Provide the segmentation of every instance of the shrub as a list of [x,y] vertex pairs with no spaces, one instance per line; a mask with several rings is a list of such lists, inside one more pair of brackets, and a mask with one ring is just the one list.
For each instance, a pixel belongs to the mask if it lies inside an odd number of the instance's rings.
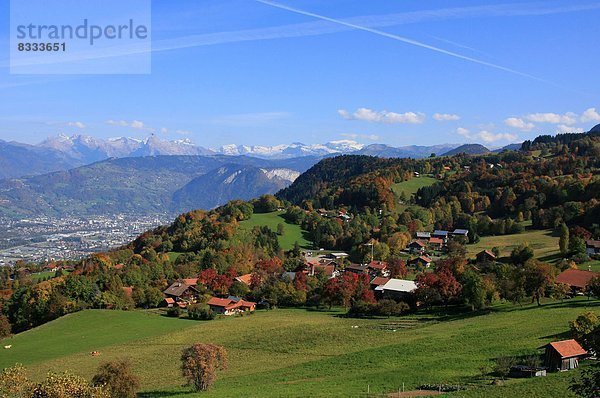
[[117,360],[102,364],[98,369],[96,375],[93,377],[92,382],[95,386],[103,387],[114,398],[136,398],[136,393],[140,386],[139,378],[133,374],[129,361],[125,360]]
[[213,320],[216,316],[214,312],[212,311],[208,305],[204,304],[194,304],[189,306],[188,307],[188,316],[190,319],[201,320]]
[[179,307],[173,307],[167,309],[167,316],[172,317],[179,317],[181,313],[181,311]]
[[109,398],[113,397],[102,387],[94,387],[83,378],[66,372],[61,374],[53,373],[49,373],[46,379],[42,382],[36,385],[30,398],[70,398],[74,397],[81,398]]

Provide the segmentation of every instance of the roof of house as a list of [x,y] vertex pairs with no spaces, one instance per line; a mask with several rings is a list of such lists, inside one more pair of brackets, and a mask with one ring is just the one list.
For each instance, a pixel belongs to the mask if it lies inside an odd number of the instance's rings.
[[559,341],[550,343],[549,345],[560,354],[562,358],[566,358],[585,355],[587,354],[587,351],[580,346],[573,338],[569,340]]
[[242,275],[235,278],[236,281],[243,283],[250,286],[252,278],[252,274],[244,274],[246,275]]
[[365,272],[367,268],[367,266],[366,265],[352,264],[345,267],[346,272],[347,271],[356,271]]
[[452,233],[452,234],[459,235],[467,235],[469,231],[466,229],[455,229]]
[[416,232],[416,237],[419,238],[429,238],[431,237],[431,233],[429,232]]
[[434,236],[446,236],[450,233],[448,231],[442,230],[435,230],[433,233]]
[[600,248],[600,240],[587,240],[586,242],[586,246],[590,248]]
[[175,282],[164,291],[164,294],[178,297],[182,295],[183,293],[189,289],[196,291],[196,289],[192,286],[188,285],[181,281],[176,281],[178,282]]
[[198,283],[198,278],[186,278],[188,279],[183,279],[182,282],[190,286],[196,286]]
[[376,261],[371,261],[368,265],[369,268],[378,269],[382,270],[387,268],[388,267],[388,263],[383,261],[379,261],[375,260]]
[[491,251],[486,249],[478,253],[477,256],[478,257],[485,254],[485,255],[489,256],[493,258],[496,258],[496,255],[492,252]]
[[170,305],[175,303],[175,300],[169,297],[168,297],[164,299],[166,303]]
[[432,244],[443,244],[443,239],[437,238],[433,237],[435,238],[430,238],[429,243]]
[[376,277],[370,282],[372,286],[373,285],[379,286],[384,285],[390,280],[390,278],[380,277]]
[[334,257],[336,258],[347,257],[350,255],[344,252],[335,252],[330,254]]
[[563,283],[573,287],[581,288],[585,288],[591,279],[597,276],[600,276],[600,273],[582,270],[572,269],[568,269],[559,274],[555,281],[558,283]]
[[417,287],[416,283],[413,281],[397,279],[391,278],[393,279],[388,280],[385,284],[377,287],[376,290],[390,291],[401,292],[409,293],[415,291]]
[[417,240],[412,242],[411,242],[409,246],[416,246],[414,245],[421,247],[425,247],[425,244],[421,241]]
[[256,303],[248,301],[241,299],[237,300],[237,301],[230,298],[224,299],[213,297],[206,303],[210,306],[218,307],[222,307],[226,309],[226,310],[233,309],[240,307],[252,307],[256,305]]
[[415,258],[410,261],[415,262],[419,260],[420,260],[426,263],[429,263],[433,261],[428,257],[424,256],[420,256],[416,258]]

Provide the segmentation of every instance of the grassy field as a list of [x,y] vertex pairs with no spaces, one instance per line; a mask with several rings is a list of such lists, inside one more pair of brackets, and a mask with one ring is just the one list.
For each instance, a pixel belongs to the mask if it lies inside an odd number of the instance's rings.
[[[494,358],[505,355],[526,355],[538,352],[537,348],[553,340],[562,338],[568,329],[567,322],[586,310],[600,311],[600,302],[576,299],[563,303],[546,303],[543,307],[499,305],[488,313],[462,316],[441,320],[429,315],[412,316],[400,318],[359,320],[340,317],[340,312],[323,312],[298,309],[262,311],[250,316],[203,322],[167,318],[140,312],[86,311],[68,316],[23,334],[1,341],[0,345],[13,344],[0,355],[0,368],[22,362],[34,377],[40,378],[49,370],[71,370],[90,379],[100,362],[123,357],[129,357],[142,381],[143,397],[235,397],[366,396],[367,388],[375,395],[397,391],[404,382],[406,389],[413,389],[423,383],[489,384],[490,379],[481,382],[480,366],[492,366]],[[183,387],[179,371],[179,357],[182,348],[196,342],[209,342],[225,346],[229,356],[229,368],[221,372],[214,388],[209,393],[195,394]],[[571,397],[566,390],[570,378],[562,374],[552,374],[543,380],[515,380],[502,387],[475,388],[452,396],[478,397],[509,396],[546,397]],[[98,358],[89,355],[94,349],[102,353]]]
[[554,236],[551,230],[533,230],[527,231],[520,234],[482,237],[478,243],[467,246],[468,257],[473,257],[482,250],[486,249],[490,250],[494,247],[500,248],[500,257],[509,256],[512,250],[523,242],[527,242],[534,251],[535,257],[544,261],[552,262],[558,260],[559,256],[559,245],[558,247],[559,238]]
[[432,177],[423,176],[418,178],[413,178],[407,181],[406,181],[392,185],[392,189],[395,194],[399,196],[403,191],[408,198],[415,194],[420,188],[432,185],[439,180]]
[[304,236],[305,232],[297,225],[287,223],[283,217],[281,212],[274,212],[270,213],[256,213],[248,220],[240,222],[240,227],[249,230],[256,226],[267,226],[276,233],[278,224],[284,224],[284,232],[282,236],[279,236],[279,242],[281,247],[285,250],[289,250],[293,248],[295,241],[299,243],[300,247],[305,248],[311,248],[311,243]]

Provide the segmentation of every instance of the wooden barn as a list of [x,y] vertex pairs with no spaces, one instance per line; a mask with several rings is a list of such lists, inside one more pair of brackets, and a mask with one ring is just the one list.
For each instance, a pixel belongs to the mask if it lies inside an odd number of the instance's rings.
[[576,340],[570,339],[572,340],[567,340],[550,343],[545,348],[545,352],[544,365],[551,371],[565,371],[579,367],[579,360],[585,358],[589,353],[578,344]]

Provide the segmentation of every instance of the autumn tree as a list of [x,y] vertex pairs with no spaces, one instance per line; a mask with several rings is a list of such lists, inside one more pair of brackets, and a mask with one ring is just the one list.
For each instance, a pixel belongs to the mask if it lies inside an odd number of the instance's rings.
[[525,290],[532,298],[532,302],[537,301],[538,306],[541,305],[540,299],[544,296],[546,288],[552,284],[553,280],[553,267],[548,264],[542,263],[536,260],[531,260],[526,263],[524,270],[525,272]]
[[4,314],[0,313],[0,339],[6,337],[10,336],[11,332],[11,326],[8,319]]
[[214,383],[217,376],[217,370],[221,370],[227,368],[227,354],[224,347],[211,344],[196,344],[183,350],[181,358],[182,364],[182,373],[187,382],[187,385],[191,386],[197,391],[207,391]]
[[27,377],[25,368],[20,364],[16,364],[14,367],[6,368],[0,373],[0,397],[5,398],[23,398],[31,396],[31,392],[33,388],[33,384]]
[[62,373],[49,373],[45,380],[35,386],[32,393],[31,398],[71,398],[75,397],[80,398],[112,398],[109,392],[102,387],[96,387],[90,384],[86,379],[68,372]]
[[105,390],[110,393],[110,397],[115,398],[136,398],[136,393],[140,386],[140,382],[138,377],[133,372],[130,362],[126,360],[116,360],[114,361],[105,363],[100,366],[92,380],[93,385],[100,387],[104,387]]

